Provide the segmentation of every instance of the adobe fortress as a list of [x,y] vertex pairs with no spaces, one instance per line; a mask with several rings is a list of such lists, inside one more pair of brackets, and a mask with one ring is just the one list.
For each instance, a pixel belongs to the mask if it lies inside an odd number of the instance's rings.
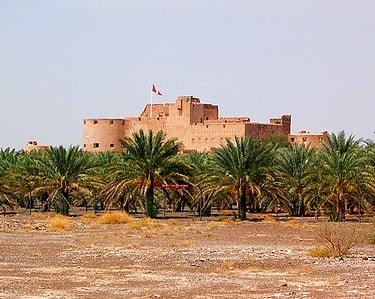
[[147,104],[139,117],[127,117],[123,119],[104,118],[96,119],[83,119],[83,149],[90,152],[111,151],[121,151],[121,140],[127,137],[131,137],[133,133],[142,129],[146,132],[150,129],[156,132],[162,130],[167,134],[167,138],[175,137],[184,144],[184,152],[197,151],[207,151],[226,143],[225,138],[245,137],[249,136],[263,140],[272,135],[282,135],[287,136],[290,134],[291,122],[291,115],[284,115],[280,118],[270,119],[270,123],[255,123],[251,122],[249,117],[219,117],[218,105],[206,104],[201,103],[199,99],[192,96],[179,96],[175,103],[157,104]]

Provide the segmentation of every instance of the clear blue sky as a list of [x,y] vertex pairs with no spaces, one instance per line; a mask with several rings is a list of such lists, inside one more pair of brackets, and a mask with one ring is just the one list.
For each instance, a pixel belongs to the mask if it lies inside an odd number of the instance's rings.
[[28,140],[37,140],[40,144],[63,145],[82,145],[82,119],[96,117],[116,117],[137,116],[150,100],[150,85],[153,81],[163,93],[163,97],[153,98],[161,102],[174,102],[179,95],[193,95],[205,102],[219,105],[220,116],[249,116],[253,121],[265,122],[282,114],[292,114],[292,132],[306,130],[313,132],[327,131],[336,133],[342,130],[359,138],[374,138],[375,120],[375,1],[263,0],[256,1],[246,0],[183,0],[179,1],[145,0],[130,1],[98,0],[0,0],[0,129],[0,147],[22,148]]

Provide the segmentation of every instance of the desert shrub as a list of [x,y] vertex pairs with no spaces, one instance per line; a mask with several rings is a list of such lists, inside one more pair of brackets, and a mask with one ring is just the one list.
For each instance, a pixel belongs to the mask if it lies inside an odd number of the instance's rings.
[[321,244],[316,251],[322,251],[321,255],[324,256],[324,252],[328,254],[330,252],[329,256],[344,256],[348,254],[350,249],[363,241],[365,235],[359,226],[361,224],[351,223],[342,223],[328,222],[318,226],[316,230],[316,235],[317,239]]
[[57,231],[65,231],[70,230],[71,226],[71,223],[68,217],[61,215],[56,215],[48,221],[47,230],[50,231],[56,232]]
[[104,213],[101,217],[100,215],[99,222],[101,224],[124,224],[131,223],[134,219],[126,213],[125,212],[115,211],[117,212],[112,212]]

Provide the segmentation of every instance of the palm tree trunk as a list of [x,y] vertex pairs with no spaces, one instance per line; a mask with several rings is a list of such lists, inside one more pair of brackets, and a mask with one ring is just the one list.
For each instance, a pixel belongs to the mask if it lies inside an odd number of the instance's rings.
[[67,216],[69,216],[69,210],[70,206],[68,200],[68,196],[69,196],[68,192],[66,192],[62,191],[61,193],[57,195],[56,205],[56,209],[55,207],[57,213],[60,214]]
[[155,206],[154,197],[154,191],[153,180],[151,180],[149,186],[147,186],[146,195],[145,194],[146,199],[145,208],[145,214],[151,218],[156,218],[158,211],[157,207]]
[[337,221],[340,222],[345,221],[345,215],[346,211],[345,200],[341,200],[343,199],[339,196],[338,201],[338,210]]
[[238,212],[238,216],[240,220],[246,220],[246,212],[247,208],[246,201],[246,188],[241,188],[239,194]]

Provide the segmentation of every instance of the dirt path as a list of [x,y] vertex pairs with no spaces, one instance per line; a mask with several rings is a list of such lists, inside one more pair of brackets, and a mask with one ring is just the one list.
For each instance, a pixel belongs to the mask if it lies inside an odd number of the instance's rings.
[[278,298],[375,298],[375,255],[374,246],[369,245],[354,249],[350,256],[341,260],[337,258],[313,258],[307,255],[308,249],[317,245],[314,239],[314,223],[278,222],[246,222],[240,223],[224,221],[160,220],[148,226],[140,227],[125,225],[99,225],[96,219],[77,218],[72,221],[72,230],[60,232],[50,232],[46,230],[48,220],[13,216],[0,219],[0,298]]

